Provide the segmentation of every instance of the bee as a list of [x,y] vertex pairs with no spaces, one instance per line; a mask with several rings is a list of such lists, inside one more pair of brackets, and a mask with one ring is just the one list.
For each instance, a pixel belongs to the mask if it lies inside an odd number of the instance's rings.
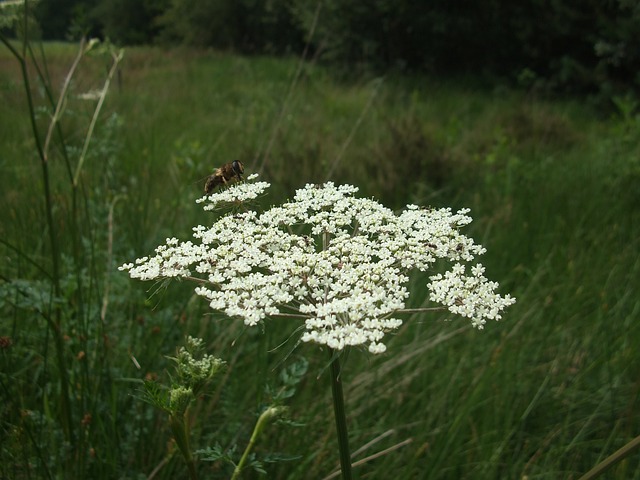
[[244,168],[243,163],[238,160],[234,160],[233,162],[223,165],[215,170],[214,173],[209,176],[206,181],[204,190],[205,194],[209,194],[217,187],[221,185],[225,185],[233,181],[242,181],[242,175],[244,172]]

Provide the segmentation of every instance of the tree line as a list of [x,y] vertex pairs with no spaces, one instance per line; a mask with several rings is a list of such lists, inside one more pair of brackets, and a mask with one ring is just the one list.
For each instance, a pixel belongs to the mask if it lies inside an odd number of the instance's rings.
[[635,0],[455,0],[258,0],[41,0],[35,5],[45,39],[61,39],[82,35],[105,37],[118,44],[182,44],[231,50],[249,54],[299,54],[307,45],[315,58],[340,66],[378,71],[396,70],[445,74],[482,74],[506,77],[525,86],[573,92],[598,92],[612,95],[621,90],[640,90],[640,2]]

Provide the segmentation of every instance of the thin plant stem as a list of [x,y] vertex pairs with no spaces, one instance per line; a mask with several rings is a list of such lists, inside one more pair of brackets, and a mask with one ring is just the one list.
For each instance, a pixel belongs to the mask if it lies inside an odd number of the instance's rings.
[[99,100],[91,120],[85,139],[80,157],[73,178],[73,184],[75,188],[78,184],[78,181],[86,156],[87,151],[93,134],[94,128],[111,83],[113,77],[124,54],[124,50],[120,50],[116,53],[112,53],[113,63],[102,88]]
[[244,451],[242,456],[239,462],[236,466],[232,475],[231,480],[236,480],[239,478],[242,471],[245,467],[250,453],[256,443],[261,419],[259,419],[254,428],[254,430],[247,446]]
[[177,445],[186,463],[190,480],[197,480],[197,474],[195,466],[195,461],[191,451],[189,439],[188,416],[186,412],[184,413],[177,413],[170,415],[170,424],[173,435]]
[[394,313],[420,313],[446,310],[446,307],[421,307],[423,308],[418,308],[400,309],[395,311]]
[[[359,466],[385,455],[398,449],[411,443],[413,440],[412,438],[408,438],[388,448],[376,453],[366,457],[353,463],[353,466]],[[329,480],[338,477],[341,473],[337,471],[323,478],[322,480]]]
[[279,414],[282,410],[282,408],[272,406],[263,411],[258,419],[255,426],[248,444],[244,451],[239,463],[235,467],[231,480],[236,480],[239,478],[242,471],[245,467],[251,451],[257,442],[259,437],[269,421]]
[[259,168],[257,170],[261,175],[268,160],[279,129],[288,107],[290,100],[300,78],[302,73],[302,71],[308,52],[317,24],[322,5],[322,1],[319,1],[316,9],[310,30],[308,34],[308,39],[306,45],[299,62],[297,70],[290,85],[286,96],[284,100],[270,137]]
[[[28,36],[27,3],[25,1],[24,30],[24,37],[22,47],[22,54],[13,48],[6,38],[0,34],[0,39],[15,57],[20,66],[28,106],[29,116],[35,144],[41,164],[44,189],[45,211],[51,249],[53,295],[57,298],[61,297],[60,253],[57,236],[57,229],[53,217],[53,205],[49,174],[49,167],[44,149],[40,137],[40,133],[36,121],[36,114],[32,95],[30,78],[27,67],[27,52],[29,44]],[[69,376],[64,354],[65,349],[62,332],[62,314],[60,305],[54,304],[52,313],[44,315],[53,333],[57,364],[60,376],[61,422],[65,436],[72,446],[75,445],[75,438],[71,415],[71,408],[69,392]]]
[[580,480],[591,480],[600,477],[605,472],[611,468],[616,464],[636,451],[640,446],[640,436],[638,436],[597,465],[579,479]]
[[44,152],[45,162],[49,158],[48,154],[49,148],[53,133],[61,117],[67,102],[68,93],[71,81],[85,52],[85,40],[83,37],[80,42],[79,50],[66,76],[52,117],[49,125],[44,144]]
[[342,157],[347,148],[350,144],[355,134],[363,120],[366,114],[372,105],[382,84],[382,80],[377,80],[374,89],[369,98],[359,117],[356,121],[349,135],[341,147],[339,152],[328,171],[326,178],[327,181],[331,179],[336,168],[342,159]]
[[348,437],[348,431],[346,419],[344,400],[341,378],[341,369],[339,357],[333,349],[328,349],[331,359],[330,367],[331,375],[331,381],[334,411],[337,433],[342,475],[344,480],[352,480],[352,470]]
[[240,475],[246,464],[248,457],[250,451],[254,445],[254,440],[253,434],[239,462],[236,466],[232,475],[231,480],[237,480],[240,476]]
[[116,195],[110,205],[107,224],[107,262],[105,272],[105,278],[104,282],[102,306],[100,312],[100,320],[103,325],[106,320],[107,309],[109,300],[110,280],[110,274],[112,269],[113,253],[113,236],[114,210],[117,202],[125,198],[123,195]]

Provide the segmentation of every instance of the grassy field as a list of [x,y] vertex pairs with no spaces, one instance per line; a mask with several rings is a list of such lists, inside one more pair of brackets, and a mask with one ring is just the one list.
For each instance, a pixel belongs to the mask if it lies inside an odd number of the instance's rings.
[[[166,288],[129,280],[116,266],[147,254],[169,235],[189,239],[191,228],[212,218],[195,203],[212,168],[236,158],[274,185],[264,204],[278,204],[305,184],[330,180],[357,185],[362,196],[373,196],[394,209],[410,203],[470,208],[475,222],[464,231],[489,249],[482,261],[490,278],[518,299],[502,321],[477,332],[463,320],[440,315],[410,315],[382,356],[352,350],[344,363],[344,384],[354,461],[397,446],[354,469],[360,479],[575,479],[640,434],[640,209],[640,116],[632,99],[617,99],[617,109],[604,113],[579,100],[543,100],[532,94],[467,81],[395,76],[343,81],[324,68],[294,59],[250,58],[218,53],[144,48],[127,50],[104,106],[77,186],[70,181],[95,104],[77,96],[101,85],[108,65],[102,57],[86,57],[74,78],[58,134],[53,136],[47,168],[52,216],[47,220],[42,165],[36,153],[19,66],[4,46],[0,51],[0,251],[0,411],[0,478],[187,479],[185,467],[173,444],[165,414],[139,399],[142,379],[168,380],[169,360],[187,334],[205,338],[209,352],[228,362],[226,373],[194,408],[193,449],[237,446],[236,461],[248,439],[257,414],[293,368],[307,368],[288,404],[290,421],[270,426],[255,449],[267,475],[248,471],[244,478],[321,479],[339,467],[325,352],[309,343],[295,347],[295,324],[278,320],[252,330],[210,311],[188,284],[175,282]],[[75,45],[46,44],[47,72],[57,96],[77,49]],[[42,142],[52,114],[43,85],[33,80],[32,90]],[[616,465],[604,478],[640,479],[640,456],[637,452]],[[231,468],[222,462],[198,462],[201,478],[230,478]],[[422,305],[427,294],[425,275],[413,278],[410,306]]]

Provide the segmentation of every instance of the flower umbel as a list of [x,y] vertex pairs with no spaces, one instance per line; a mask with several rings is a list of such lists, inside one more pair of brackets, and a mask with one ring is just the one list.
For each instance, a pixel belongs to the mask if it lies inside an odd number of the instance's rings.
[[[253,326],[268,317],[285,316],[303,319],[305,327],[302,339],[340,350],[347,346],[364,345],[373,353],[384,352],[383,336],[388,332],[398,328],[403,322],[394,316],[403,311],[408,294],[408,273],[415,269],[426,272],[439,258],[456,263],[444,274],[433,275],[429,284],[430,300],[442,304],[453,313],[470,318],[474,326],[482,328],[487,319],[499,320],[503,309],[516,301],[508,295],[502,297],[495,292],[499,284],[486,279],[481,264],[474,264],[468,277],[464,263],[485,252],[484,248],[459,232],[460,228],[471,222],[467,208],[454,213],[449,209],[426,209],[411,205],[398,215],[374,200],[354,197],[358,189],[349,185],[336,186],[330,182],[323,185],[308,185],[296,192],[293,200],[260,213],[253,210],[221,216],[211,227],[198,226],[193,229],[195,241],[180,242],[173,237],[157,248],[154,255],[120,267],[133,277],[145,280],[180,277],[197,281],[196,293],[208,300],[211,308],[242,319],[246,325]],[[237,184],[222,192],[202,199],[207,210],[220,202],[237,202],[258,197],[269,185],[263,182]]]

